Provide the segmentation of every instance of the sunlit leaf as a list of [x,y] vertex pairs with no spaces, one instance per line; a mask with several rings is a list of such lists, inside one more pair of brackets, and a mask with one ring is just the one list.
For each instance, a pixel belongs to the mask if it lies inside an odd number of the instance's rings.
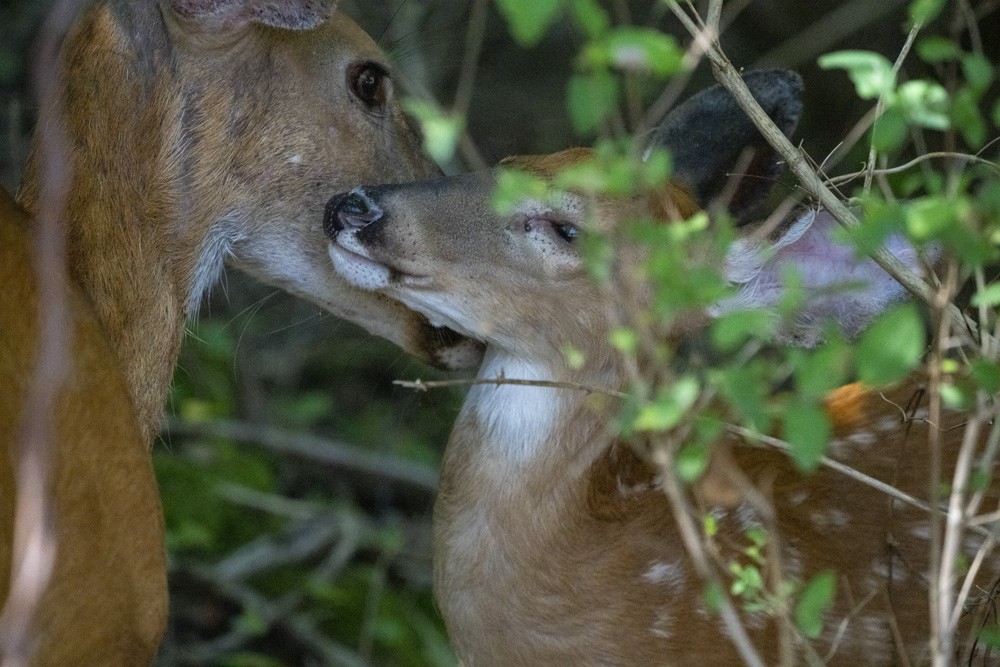
[[945,405],[954,410],[966,410],[971,408],[974,403],[973,397],[966,387],[948,383],[942,383],[940,386],[940,395]]
[[546,182],[534,175],[523,171],[510,169],[500,169],[492,198],[492,204],[495,211],[502,215],[509,215],[514,212],[516,206],[526,199],[542,200],[547,196],[549,189]]
[[680,70],[683,62],[684,52],[678,45],[674,37],[653,29],[633,27],[622,27],[611,30],[602,39],[596,40],[587,45],[582,54],[583,61],[590,67],[597,69],[611,67],[627,72],[647,73],[662,76],[668,76]]
[[424,138],[424,149],[431,158],[440,164],[448,162],[453,156],[464,127],[464,118],[460,115],[445,111],[426,101],[413,98],[407,98],[402,101],[404,110],[413,115],[419,124]]
[[678,450],[676,460],[676,471],[679,477],[682,481],[690,483],[700,478],[707,468],[709,461],[709,452],[707,448],[700,444],[690,444],[682,447]]
[[914,80],[903,83],[897,90],[898,104],[902,106],[909,121],[913,124],[930,129],[944,131],[950,128],[950,119],[948,113],[948,107],[949,101],[947,92],[943,86],[935,82],[923,80]]
[[972,297],[972,305],[977,307],[982,306],[995,306],[1000,305],[1000,283],[993,283],[985,286]]
[[821,56],[818,61],[820,66],[825,69],[845,69],[856,88],[857,94],[864,99],[874,99],[882,97],[887,97],[893,92],[895,85],[895,74],[892,69],[892,64],[883,56],[877,53],[866,51],[839,51]]
[[696,378],[689,376],[678,379],[668,386],[662,389],[655,399],[641,408],[633,426],[637,431],[661,431],[670,429],[677,425],[692,407],[700,392],[700,386]]
[[636,333],[633,329],[619,327],[612,330],[610,337],[611,343],[616,349],[625,354],[630,354],[635,351],[638,341]]

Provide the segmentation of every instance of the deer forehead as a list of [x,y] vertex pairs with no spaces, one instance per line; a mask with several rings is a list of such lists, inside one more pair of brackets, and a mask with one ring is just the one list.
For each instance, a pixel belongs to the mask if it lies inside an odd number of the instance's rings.
[[[633,216],[649,215],[660,220],[676,220],[688,218],[700,209],[691,193],[674,182],[667,182],[661,186],[647,190],[642,197],[629,200],[623,199],[598,198],[594,203],[597,221],[604,222],[623,219]],[[550,183],[562,170],[592,158],[595,152],[589,148],[573,148],[550,154],[514,156],[502,160],[501,166],[528,172]],[[574,199],[573,212],[579,212],[580,199]]]

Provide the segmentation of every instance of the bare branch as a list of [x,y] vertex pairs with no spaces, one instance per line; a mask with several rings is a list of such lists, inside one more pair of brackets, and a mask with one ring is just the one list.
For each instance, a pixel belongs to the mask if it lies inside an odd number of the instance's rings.
[[500,376],[493,378],[474,378],[434,381],[423,381],[419,379],[410,381],[396,380],[393,384],[418,391],[456,386],[489,385],[499,386],[504,385],[530,386],[557,389],[567,389],[602,394],[623,399],[627,397],[627,393],[573,382],[513,379]]

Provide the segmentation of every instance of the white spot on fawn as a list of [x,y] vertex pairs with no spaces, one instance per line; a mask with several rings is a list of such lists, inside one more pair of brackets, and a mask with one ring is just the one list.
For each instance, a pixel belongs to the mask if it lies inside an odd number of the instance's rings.
[[650,633],[657,637],[668,639],[672,636],[673,619],[668,608],[662,607],[657,610],[655,619],[650,629]]
[[642,576],[647,582],[658,584],[667,584],[668,586],[675,587],[683,584],[685,573],[683,566],[680,562],[669,562],[659,561],[651,563],[650,568]]
[[294,165],[298,165],[302,163],[302,158],[300,154],[295,154],[288,158],[288,163]]

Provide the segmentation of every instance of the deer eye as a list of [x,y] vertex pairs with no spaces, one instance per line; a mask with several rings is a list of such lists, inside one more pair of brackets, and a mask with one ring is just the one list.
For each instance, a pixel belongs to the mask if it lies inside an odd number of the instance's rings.
[[371,109],[375,109],[385,105],[388,92],[388,72],[378,64],[370,62],[366,62],[353,66],[348,75],[348,83],[353,94],[366,106]]
[[578,229],[575,225],[568,223],[553,223],[553,229],[562,239],[568,243],[574,243],[578,235]]

